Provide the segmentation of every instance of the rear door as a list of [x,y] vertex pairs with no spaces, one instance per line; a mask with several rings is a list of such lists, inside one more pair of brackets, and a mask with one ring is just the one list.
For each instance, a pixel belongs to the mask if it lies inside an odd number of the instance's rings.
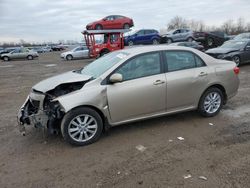
[[135,38],[135,43],[138,44],[144,44],[145,42],[145,34],[144,30],[141,30],[137,32]]
[[142,54],[141,55],[134,57],[127,61],[113,73],[120,73],[123,77],[123,81],[120,83],[111,84],[107,85],[107,92],[108,104],[112,122],[119,122],[143,117],[161,113],[165,112],[166,104],[166,80],[165,75],[163,72],[161,61],[160,54],[159,52],[154,52],[150,53]]
[[144,34],[144,39],[145,39],[144,43],[148,43],[146,44],[152,43],[151,39],[153,36],[152,30],[144,30],[145,36]]
[[167,70],[166,74],[167,86],[167,111],[170,112],[196,107],[197,103],[201,95],[206,88],[209,82],[208,75],[209,70],[203,60],[199,57],[191,52],[187,51],[164,51],[163,54],[164,60]]
[[187,40],[187,38],[189,34],[189,30],[183,29],[181,29],[181,40],[183,41]]

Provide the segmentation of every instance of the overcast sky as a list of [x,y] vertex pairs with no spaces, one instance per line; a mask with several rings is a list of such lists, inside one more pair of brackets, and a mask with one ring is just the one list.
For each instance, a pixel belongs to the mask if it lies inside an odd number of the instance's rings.
[[0,0],[0,42],[19,41],[23,39],[26,41],[37,41],[41,42],[54,41],[56,42],[60,39],[68,40],[69,39],[81,41],[82,36],[80,32],[85,29],[86,24],[112,14],[119,14],[134,18],[135,29],[144,28],[151,28],[160,29],[166,27],[167,22],[176,15],[181,16],[187,19],[203,20],[208,25],[218,25],[229,19],[235,19],[242,17],[245,21],[250,22],[250,0],[174,0],[121,0],[123,1],[115,0]]

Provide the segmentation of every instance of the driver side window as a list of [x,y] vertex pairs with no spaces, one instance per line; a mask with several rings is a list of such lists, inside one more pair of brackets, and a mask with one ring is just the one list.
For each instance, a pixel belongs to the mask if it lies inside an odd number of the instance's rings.
[[142,55],[141,55],[130,60],[117,70],[116,73],[118,73],[122,74],[123,78],[124,81],[138,78],[145,77],[153,75],[160,74],[161,70],[160,60],[160,56],[158,52],[153,52],[155,53],[149,53]]

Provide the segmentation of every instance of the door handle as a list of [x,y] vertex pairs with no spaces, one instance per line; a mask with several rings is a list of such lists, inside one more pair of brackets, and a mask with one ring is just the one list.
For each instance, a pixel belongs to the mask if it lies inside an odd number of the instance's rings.
[[157,80],[152,84],[157,85],[164,84],[166,82],[162,80]]
[[207,76],[207,73],[205,72],[201,72],[199,75],[199,77],[206,76]]

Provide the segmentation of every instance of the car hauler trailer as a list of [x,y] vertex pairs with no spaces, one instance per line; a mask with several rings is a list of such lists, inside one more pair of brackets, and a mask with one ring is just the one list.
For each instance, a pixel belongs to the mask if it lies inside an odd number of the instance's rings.
[[[87,46],[89,50],[89,56],[92,58],[96,58],[104,55],[110,52],[117,50],[123,49],[124,47],[124,33],[128,32],[131,30],[129,29],[114,29],[110,30],[86,30],[82,32],[83,35]],[[100,43],[96,42],[96,35],[103,36],[103,40],[102,43]]]

